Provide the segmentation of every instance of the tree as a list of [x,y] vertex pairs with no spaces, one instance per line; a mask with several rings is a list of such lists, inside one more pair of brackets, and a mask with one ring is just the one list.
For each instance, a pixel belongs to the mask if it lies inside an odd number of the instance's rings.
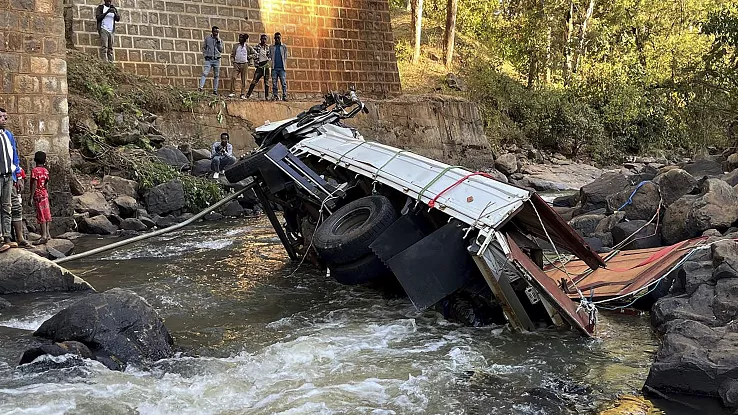
[[412,60],[412,64],[417,64],[419,60],[420,56],[421,38],[422,24],[423,8],[423,0],[413,0],[412,7],[412,22],[413,30],[414,46],[414,50]]
[[458,5],[458,0],[448,0],[447,5],[447,11],[445,31],[445,62],[446,68],[450,69],[452,65],[452,61],[454,48],[455,33]]

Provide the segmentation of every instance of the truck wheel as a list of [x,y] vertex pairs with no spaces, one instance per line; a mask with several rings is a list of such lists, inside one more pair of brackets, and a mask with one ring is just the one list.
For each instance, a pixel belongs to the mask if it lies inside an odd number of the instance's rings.
[[225,177],[232,183],[236,183],[255,175],[259,172],[259,168],[266,162],[266,158],[264,155],[265,151],[262,150],[239,161],[225,170]]
[[392,273],[383,262],[372,253],[371,254],[352,262],[346,264],[329,266],[330,271],[330,275],[340,283],[346,285],[356,285],[365,283],[390,274]]
[[347,264],[365,257],[369,254],[373,254],[369,245],[397,219],[397,213],[389,200],[383,196],[376,195],[361,198],[353,201],[338,209],[316,228],[313,244],[320,257],[329,265]]

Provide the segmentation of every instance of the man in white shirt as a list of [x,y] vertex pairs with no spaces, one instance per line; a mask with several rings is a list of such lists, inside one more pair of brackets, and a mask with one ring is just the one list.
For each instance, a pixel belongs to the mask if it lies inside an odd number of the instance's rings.
[[229,97],[235,97],[235,90],[236,76],[240,74],[241,84],[241,90],[240,99],[246,99],[245,93],[246,87],[246,80],[249,63],[253,61],[253,57],[255,53],[253,48],[245,42],[249,39],[249,34],[239,34],[239,43],[234,46],[231,55],[231,61],[233,64],[233,70],[231,78],[231,87]]
[[112,0],[104,0],[104,4],[100,4],[96,9],[96,15],[97,27],[101,43],[102,59],[111,62],[114,60],[113,49],[115,26],[116,22],[120,21],[120,16],[116,7],[112,4]]

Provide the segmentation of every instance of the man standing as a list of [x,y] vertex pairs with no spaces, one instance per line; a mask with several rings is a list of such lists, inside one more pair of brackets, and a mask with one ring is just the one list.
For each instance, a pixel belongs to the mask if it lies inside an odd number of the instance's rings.
[[269,62],[271,58],[270,51],[270,47],[267,43],[268,37],[266,34],[261,34],[260,38],[260,42],[254,49],[255,59],[254,57],[255,72],[247,93],[245,98],[249,98],[258,82],[263,76],[264,90],[265,90],[264,99],[268,101],[269,95]]
[[241,90],[240,99],[246,99],[244,92],[246,88],[246,81],[249,62],[253,61],[254,49],[245,42],[249,39],[249,34],[239,34],[239,43],[234,46],[231,55],[231,60],[233,63],[234,69],[231,78],[231,87],[229,97],[235,97],[235,88],[236,76],[240,74],[241,84]]
[[16,175],[16,182],[12,189],[11,202],[11,220],[13,229],[15,236],[15,242],[10,243],[11,248],[20,246],[21,247],[29,247],[31,244],[25,239],[23,231],[23,223],[22,200],[21,195],[24,185],[25,173],[21,167]]
[[16,176],[20,169],[16,143],[13,134],[9,131],[5,129],[7,122],[7,112],[2,108],[0,108],[0,215],[0,252],[4,252],[11,248],[11,229],[12,207],[12,189],[16,181]]
[[274,34],[274,45],[270,46],[269,53],[273,60],[272,71],[272,78],[273,100],[278,100],[277,79],[279,78],[282,88],[282,100],[287,101],[286,67],[286,65],[288,54],[286,45],[282,44],[281,37],[281,33],[278,32]]
[[236,159],[233,155],[233,150],[232,146],[229,142],[229,133],[223,132],[220,137],[220,141],[212,144],[212,154],[211,169],[214,173],[213,178],[217,179],[222,172],[230,165],[235,163]]
[[219,37],[219,28],[213,25],[211,34],[204,39],[203,46],[204,61],[203,72],[201,76],[198,90],[202,91],[207,76],[212,68],[214,76],[213,85],[213,93],[217,95],[220,67],[220,61],[223,50],[222,40]]
[[112,4],[112,0],[104,0],[104,4],[97,5],[96,14],[97,27],[101,43],[101,47],[102,59],[110,62],[114,61],[113,49],[115,26],[116,22],[120,21],[120,16],[116,7]]

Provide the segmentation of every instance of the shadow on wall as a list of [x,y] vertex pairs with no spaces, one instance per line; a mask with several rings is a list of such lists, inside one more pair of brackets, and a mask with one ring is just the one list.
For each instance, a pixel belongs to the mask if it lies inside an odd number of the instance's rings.
[[[290,97],[298,99],[317,96],[325,91],[342,90],[353,84],[366,96],[382,97],[401,92],[390,22],[388,1],[364,0],[251,0],[225,4],[205,4],[196,1],[114,0],[122,19],[117,25],[114,44],[116,61],[124,70],[150,77],[158,83],[195,87],[202,69],[202,42],[212,26],[219,26],[227,48],[221,61],[220,91],[230,90],[230,52],[240,33],[249,33],[249,44],[257,44],[260,34],[266,33],[272,43],[274,32],[281,32],[289,51],[287,74]],[[99,55],[99,39],[94,13],[99,0],[65,0],[65,28],[67,44],[92,54]],[[205,88],[213,88],[211,75]]]

